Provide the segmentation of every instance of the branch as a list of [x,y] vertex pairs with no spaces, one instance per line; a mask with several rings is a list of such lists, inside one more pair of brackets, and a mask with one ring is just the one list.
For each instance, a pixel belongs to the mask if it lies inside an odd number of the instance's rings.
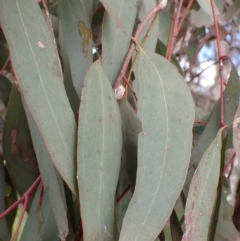
[[150,11],[142,22],[139,24],[135,34],[133,38],[135,40],[132,42],[126,57],[124,61],[120,72],[116,80],[114,85],[114,89],[118,88],[121,84],[121,83],[123,76],[125,76],[127,68],[129,64],[133,53],[135,49],[135,47],[140,35],[144,28],[147,24],[152,18],[157,13],[163,9],[164,9],[167,3],[167,0],[162,0],[159,4]]

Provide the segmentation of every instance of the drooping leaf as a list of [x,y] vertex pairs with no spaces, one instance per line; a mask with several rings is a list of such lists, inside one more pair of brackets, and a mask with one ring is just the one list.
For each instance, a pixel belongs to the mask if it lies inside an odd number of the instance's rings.
[[126,171],[126,169],[123,161],[122,160],[121,165],[119,177],[118,185],[116,193],[116,199],[117,201],[115,210],[116,214],[116,219],[117,229],[118,233],[120,233],[122,225],[122,222],[128,206],[131,198],[131,190],[132,189],[128,188],[130,184],[129,181]]
[[[155,51],[156,53],[162,55],[160,56],[165,56],[166,54],[166,45],[164,45],[162,41],[159,39],[158,38],[157,43]],[[173,63],[177,68],[179,72],[179,73],[183,75],[182,69],[175,55],[172,55],[172,59],[171,60]]]
[[[103,21],[102,46],[102,62],[103,68],[111,84],[113,85],[118,75],[124,59],[126,55],[129,48],[130,42],[131,41],[130,37],[132,34],[135,18],[137,10],[134,5],[134,1],[128,0],[117,0],[119,1],[101,0],[107,10],[107,11],[111,10],[111,12],[105,12]],[[117,25],[113,17],[114,13],[118,17],[116,18],[121,19],[122,29]],[[107,7],[111,5],[111,8]]]
[[18,2],[3,0],[0,3],[0,21],[10,49],[14,71],[25,103],[25,109],[27,108],[35,124],[33,128],[44,141],[44,147],[47,154],[58,170],[65,181],[73,192],[76,193],[75,157],[75,148],[76,126],[75,119],[68,100],[64,87],[61,69],[50,23],[46,23],[37,2],[30,0],[25,0]]
[[121,115],[122,123],[123,146],[122,155],[123,160],[126,170],[131,186],[132,191],[134,190],[136,182],[137,162],[137,152],[138,134],[141,132],[142,128],[141,123],[137,117],[136,113],[135,112],[131,106],[125,98],[124,98],[118,102]]
[[84,78],[87,71],[92,63],[92,49],[93,45],[92,41],[91,24],[92,15],[93,7],[93,0],[80,0],[82,1],[74,0],[68,0],[70,1],[63,0],[59,0],[58,3],[59,19],[60,17],[63,34],[64,41],[66,48],[70,65],[73,83],[77,94],[80,99]]
[[[145,37],[146,36],[145,42],[143,46],[141,46],[150,51],[154,51],[156,46],[157,40],[159,37],[159,33],[160,29],[163,29],[165,25],[165,22],[161,28],[161,24],[160,19],[158,16],[155,22],[154,20],[152,27],[151,25],[153,21],[149,21],[149,22],[143,30],[140,35],[139,39],[139,43],[141,43]],[[141,3],[140,5],[139,3],[139,14],[138,16],[140,21],[143,21],[147,15],[156,5],[156,1],[142,0]],[[151,29],[147,36],[146,37],[147,32],[150,27],[151,26]],[[162,21],[166,20],[165,19],[165,17],[163,17]]]
[[[196,145],[197,146],[194,146],[192,150],[191,161],[191,165],[192,165],[196,168],[205,151],[215,137],[219,128],[220,124],[220,101],[218,101],[215,106],[208,120],[208,122],[205,128]],[[238,104],[240,92],[240,87],[238,74],[234,65],[232,65],[232,69],[230,75],[226,88],[224,92],[224,108],[225,123],[229,126],[231,126],[233,121],[233,117],[236,111]]]
[[[0,213],[2,213],[5,209],[5,200],[4,202],[5,196],[5,182],[4,167],[2,158],[1,157],[0,164]],[[7,223],[6,218],[4,218],[0,220],[0,240],[3,241],[9,241],[10,239],[10,235]]]
[[4,157],[6,161],[6,165],[9,175],[14,186],[20,195],[23,195],[36,179],[39,175],[38,166],[35,153],[32,142],[27,120],[22,103],[20,94],[14,85],[11,95],[7,110],[4,127],[3,140],[3,145]]
[[[114,20],[118,28],[120,28],[123,32],[127,33],[125,31],[125,27],[123,23],[121,18],[119,16],[119,6],[122,6],[120,5],[119,5],[117,1],[104,0],[100,0],[100,1],[103,5],[106,10]],[[121,0],[120,4],[122,1],[124,0]]]
[[139,99],[138,104],[138,117],[142,123],[143,130],[138,137],[138,161],[137,180],[135,190],[127,211],[124,218],[122,229],[120,236],[120,241],[130,240],[145,241],[151,241],[155,239],[162,229],[170,215],[182,188],[185,180],[190,158],[190,153],[192,138],[192,129],[194,118],[194,107],[191,95],[185,81],[174,66],[164,58],[154,53],[146,52],[142,50],[138,60]]
[[181,241],[183,234],[183,233],[180,222],[176,213],[175,209],[173,209],[173,211],[170,217],[170,225],[172,241]]
[[218,133],[216,138],[212,142],[204,154],[194,174],[190,187],[187,200],[185,212],[185,220],[186,230],[184,235],[182,241],[207,241],[208,237],[212,214],[214,207],[217,195],[217,189],[220,176],[220,163],[222,140],[222,132],[224,128],[221,128]]
[[109,81],[105,75],[99,61],[96,61],[87,73],[85,80],[79,114],[78,141],[77,157],[78,159],[78,171],[77,171],[79,190],[81,211],[81,216],[83,225],[84,239],[91,241],[92,240],[113,240],[114,234],[114,217],[115,195],[119,174],[122,144],[121,119],[117,103],[111,86]]
[[58,233],[59,237],[63,239],[67,236],[69,231],[68,226],[67,213],[66,208],[65,197],[64,192],[63,181],[60,176],[55,167],[51,161],[51,156],[47,151],[46,144],[44,140],[38,131],[37,126],[28,109],[26,104],[23,99],[23,103],[28,121],[35,150],[37,158],[39,168],[45,190],[48,194],[53,212],[58,230],[59,234]]
[[[20,241],[32,240],[41,241],[46,240],[57,241],[59,240],[57,226],[56,228],[56,224],[51,206],[48,195],[46,191],[43,192],[43,196],[41,197],[41,191],[42,185],[40,184],[34,196],[33,202],[26,222],[21,236]],[[39,206],[39,205],[41,198],[42,198],[41,206]]]
[[64,68],[63,67],[63,72],[64,84],[67,95],[71,106],[74,113],[76,114],[79,107],[80,100],[79,99],[77,95],[76,89],[74,88],[73,83],[71,72],[71,70],[68,56],[62,32],[62,28],[60,24],[59,31],[59,39],[60,51],[63,64]]

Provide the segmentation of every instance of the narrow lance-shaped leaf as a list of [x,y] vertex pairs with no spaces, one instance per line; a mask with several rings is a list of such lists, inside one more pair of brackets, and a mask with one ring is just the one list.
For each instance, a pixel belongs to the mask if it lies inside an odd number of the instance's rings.
[[3,143],[4,157],[6,161],[6,165],[10,178],[19,194],[23,195],[36,179],[39,175],[38,166],[34,149],[31,137],[27,120],[22,103],[20,94],[14,85],[12,91],[10,98],[9,104],[8,105],[6,117],[4,125],[3,139]]
[[59,17],[61,21],[62,31],[70,65],[73,83],[77,94],[80,99],[84,78],[87,71],[92,63],[92,48],[93,46],[91,28],[91,23],[93,7],[93,0],[59,0],[58,5]]
[[[103,68],[111,84],[113,85],[118,75],[123,62],[129,48],[130,42],[131,41],[130,37],[132,34],[137,9],[134,5],[134,1],[130,0],[120,0],[116,1],[102,0],[104,5],[107,10],[105,13],[103,21],[102,46],[102,62]],[[121,24],[124,25],[120,28],[117,24],[114,17],[116,14],[116,18],[121,19]]]
[[130,240],[141,241],[151,241],[155,239],[162,229],[170,215],[182,188],[185,180],[189,162],[192,139],[192,128],[194,120],[194,107],[191,95],[185,81],[174,66],[164,58],[156,54],[141,50],[138,61],[138,71],[139,91],[138,116],[142,124],[143,131],[139,134],[138,143],[138,163],[137,178],[135,190],[124,219],[122,229],[120,236],[120,241]]
[[123,142],[122,157],[123,161],[129,181],[130,181],[132,191],[134,190],[136,182],[137,162],[137,152],[138,134],[141,132],[142,128],[141,123],[137,117],[136,113],[135,112],[129,103],[126,98],[124,98],[118,102],[121,115],[122,123],[122,130]]
[[68,228],[68,224],[66,207],[65,200],[63,185],[63,181],[60,176],[55,167],[51,161],[51,157],[47,151],[44,140],[37,130],[37,126],[28,109],[24,99],[23,98],[23,102],[28,120],[32,138],[33,139],[34,147],[37,157],[40,172],[45,190],[49,197],[55,219],[57,228],[58,228],[59,236],[62,240],[67,236],[69,231]]
[[41,191],[42,185],[40,184],[34,196],[34,198],[23,230],[21,236],[20,241],[32,240],[41,241],[46,240],[57,241],[59,240],[57,226],[56,228],[55,220],[49,199],[49,197],[46,191],[44,191],[42,199],[41,207],[39,209],[39,201],[41,198]]
[[10,48],[12,62],[22,95],[26,103],[27,108],[36,125],[37,131],[44,141],[44,145],[50,158],[71,190],[76,194],[76,181],[75,166],[74,162],[75,158],[75,148],[76,126],[75,119],[65,92],[60,64],[56,47],[54,41],[51,27],[45,21],[39,5],[36,1],[28,0],[17,1],[9,0],[0,0],[0,21]]
[[113,240],[114,234],[114,217],[115,195],[118,180],[120,165],[122,142],[121,123],[121,119],[116,99],[109,81],[105,75],[99,60],[92,65],[85,78],[85,84],[83,91],[79,114],[78,145],[77,155],[78,161],[78,181],[80,198],[81,212],[81,216],[83,225],[84,239],[90,241],[107,241]]
[[185,219],[186,231],[183,237],[182,241],[207,241],[211,220],[212,212],[213,212],[217,194],[217,189],[219,180],[220,172],[220,160],[222,141],[222,132],[224,128],[221,128],[218,133],[217,136],[210,145],[204,154],[194,174],[190,187],[187,200],[185,212]]

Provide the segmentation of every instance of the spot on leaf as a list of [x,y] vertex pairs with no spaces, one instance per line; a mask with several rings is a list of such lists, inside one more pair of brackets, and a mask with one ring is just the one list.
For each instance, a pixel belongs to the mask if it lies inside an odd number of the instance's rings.
[[85,59],[87,57],[88,53],[88,47],[90,43],[91,37],[92,39],[92,34],[90,29],[88,29],[83,21],[79,21],[78,25],[79,35],[83,38],[82,43],[82,51],[84,55]]

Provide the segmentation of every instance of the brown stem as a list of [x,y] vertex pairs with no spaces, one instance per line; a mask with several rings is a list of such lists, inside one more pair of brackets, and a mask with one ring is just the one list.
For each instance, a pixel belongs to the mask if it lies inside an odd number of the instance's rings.
[[154,15],[160,11],[166,6],[167,2],[167,0],[162,0],[159,4],[150,11],[142,22],[139,24],[135,34],[133,38],[135,40],[132,42],[126,57],[124,61],[120,72],[116,80],[114,85],[114,89],[118,88],[121,84],[121,83],[123,76],[125,76],[127,68],[129,64],[133,53],[135,49],[136,43],[138,40],[140,35],[144,28]]

